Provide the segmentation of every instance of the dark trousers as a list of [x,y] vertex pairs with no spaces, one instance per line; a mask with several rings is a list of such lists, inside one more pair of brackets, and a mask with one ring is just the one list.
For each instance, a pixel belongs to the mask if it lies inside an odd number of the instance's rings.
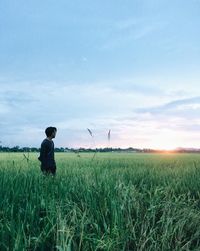
[[56,173],[56,167],[55,166],[49,167],[47,167],[41,166],[41,172],[42,170],[43,174],[48,175],[48,174],[55,175]]

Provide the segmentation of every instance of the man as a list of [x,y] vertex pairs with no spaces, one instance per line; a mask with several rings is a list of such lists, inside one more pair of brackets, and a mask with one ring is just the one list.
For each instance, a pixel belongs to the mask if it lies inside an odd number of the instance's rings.
[[43,141],[41,144],[40,155],[38,158],[41,162],[41,171],[45,174],[50,174],[55,175],[56,173],[56,165],[54,157],[54,143],[52,139],[55,138],[57,131],[58,130],[54,127],[48,127],[47,129],[46,127],[45,133],[47,137]]

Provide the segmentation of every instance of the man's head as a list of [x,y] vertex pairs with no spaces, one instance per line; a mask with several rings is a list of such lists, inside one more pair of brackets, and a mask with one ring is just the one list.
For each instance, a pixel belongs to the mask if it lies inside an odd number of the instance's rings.
[[47,129],[46,127],[45,133],[48,138],[55,138],[57,130],[57,128],[55,127],[48,127]]

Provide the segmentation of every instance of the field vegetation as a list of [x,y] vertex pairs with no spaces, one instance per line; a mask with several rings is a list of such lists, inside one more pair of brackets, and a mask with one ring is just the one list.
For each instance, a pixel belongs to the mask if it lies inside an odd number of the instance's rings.
[[94,159],[92,154],[83,153],[79,155],[68,153],[56,153],[57,169],[57,177],[43,176],[40,171],[39,162],[37,158],[37,153],[30,154],[26,159],[22,153],[0,153],[0,250],[14,250],[18,251],[27,250],[93,251],[107,250],[114,251],[132,250],[141,251],[161,251],[200,250],[200,155],[196,154],[140,154],[128,153],[119,154],[115,153],[103,154],[97,153]]

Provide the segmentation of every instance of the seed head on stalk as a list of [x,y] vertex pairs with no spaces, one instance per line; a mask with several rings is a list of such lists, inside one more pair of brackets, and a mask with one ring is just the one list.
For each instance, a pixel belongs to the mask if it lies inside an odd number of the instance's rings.
[[108,133],[108,140],[110,143],[111,135],[111,130],[109,130]]
[[88,128],[87,129],[91,137],[93,137],[92,131]]
[[30,159],[29,157],[29,153],[28,151],[27,156],[24,152],[23,155],[25,157],[22,159],[27,161],[27,163],[28,163]]
[[92,132],[88,127],[87,130],[92,138],[93,140],[93,144],[95,149],[96,149],[92,158],[93,161],[96,155],[97,151],[97,150],[94,138],[94,137]]

